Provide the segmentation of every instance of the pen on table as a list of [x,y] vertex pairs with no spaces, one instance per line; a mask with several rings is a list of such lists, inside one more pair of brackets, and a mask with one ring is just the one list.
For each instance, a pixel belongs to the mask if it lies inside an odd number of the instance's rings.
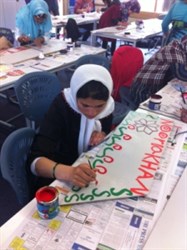
[[[90,169],[94,170],[93,169],[93,167],[89,159],[88,158],[88,162]],[[97,179],[95,179],[95,185],[99,184],[98,183]]]
[[180,90],[183,101],[184,104],[186,104],[186,103],[183,93],[182,88],[180,86]]
[[177,128],[173,138],[171,142],[171,146],[175,146],[173,145],[176,144],[176,136],[177,138],[179,128]]
[[26,65],[24,64],[17,64],[12,66],[16,67],[22,67]]

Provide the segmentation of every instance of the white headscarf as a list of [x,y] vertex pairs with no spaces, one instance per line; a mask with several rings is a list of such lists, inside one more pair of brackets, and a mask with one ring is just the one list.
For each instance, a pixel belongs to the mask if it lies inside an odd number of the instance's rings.
[[[88,149],[89,142],[91,135],[94,130],[99,131],[101,131],[101,124],[99,120],[100,119],[105,117],[109,115],[113,112],[114,108],[114,101],[111,95],[113,87],[113,82],[110,74],[108,70],[102,66],[93,64],[86,64],[77,68],[74,73],[71,79],[70,84],[70,88],[68,88],[64,89],[64,93],[66,100],[72,109],[81,114],[81,122],[79,135],[78,146],[78,150],[79,154],[80,154]],[[78,90],[84,85],[90,81],[92,81],[92,80],[100,82],[105,86],[106,86],[109,91],[109,97],[107,101],[107,103],[103,111],[97,115],[94,119],[89,119],[84,115],[80,112],[77,106],[77,98],[76,98]]]

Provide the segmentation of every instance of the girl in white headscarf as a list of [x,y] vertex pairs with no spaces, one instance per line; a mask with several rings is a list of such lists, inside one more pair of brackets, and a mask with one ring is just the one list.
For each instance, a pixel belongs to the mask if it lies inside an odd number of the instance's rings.
[[101,142],[108,133],[110,132],[112,123],[112,113],[114,109],[114,102],[111,95],[113,84],[109,71],[102,66],[90,64],[86,64],[77,68],[72,77],[70,84],[70,88],[65,89],[57,96],[46,115],[39,132],[36,136],[31,149],[31,153],[28,160],[31,165],[31,170],[37,177],[54,178],[61,180],[69,181],[74,185],[82,187],[85,186],[95,179],[96,176],[94,171],[90,169],[89,165],[86,163],[81,164],[76,167],[70,167],[82,152],[87,151],[90,146],[94,146]]

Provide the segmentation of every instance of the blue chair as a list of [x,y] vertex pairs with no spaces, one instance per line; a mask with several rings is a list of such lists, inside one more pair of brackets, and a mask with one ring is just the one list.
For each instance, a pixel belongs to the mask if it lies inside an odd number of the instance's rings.
[[64,88],[66,88],[70,86],[70,81],[74,71],[78,67],[85,64],[95,64],[103,66],[107,69],[109,70],[110,68],[110,61],[105,56],[99,55],[95,55],[90,54],[80,57],[75,63],[75,65],[70,68],[69,68],[62,70],[58,73],[58,77],[60,78],[64,85]]
[[75,68],[77,68],[82,65],[87,64],[95,64],[100,65],[104,67],[109,70],[110,70],[110,62],[108,58],[104,56],[100,55],[96,55],[88,54],[89,55],[85,55],[81,57],[77,60],[75,64]]
[[10,134],[8,136],[5,140],[3,144],[1,149],[0,162],[0,166],[3,178],[7,180],[10,184],[15,192],[19,203],[23,206],[27,204],[30,200],[30,193],[28,181],[27,179],[26,164],[27,157],[35,132],[33,129],[25,127],[14,131]]
[[38,125],[43,118],[53,100],[62,89],[62,85],[58,78],[55,74],[43,71],[44,72],[35,72],[29,73],[23,76],[14,84],[14,88],[19,104],[20,108],[26,119],[26,123],[28,127],[35,129],[37,123]]

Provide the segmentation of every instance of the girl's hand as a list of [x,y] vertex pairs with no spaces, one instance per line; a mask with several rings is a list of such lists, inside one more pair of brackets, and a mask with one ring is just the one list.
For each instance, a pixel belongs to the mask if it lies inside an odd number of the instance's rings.
[[30,38],[29,36],[23,35],[19,37],[18,40],[20,43],[29,43],[31,39]]
[[96,180],[96,175],[93,169],[90,168],[89,164],[85,163],[82,163],[76,167],[71,167],[71,172],[69,177],[69,181],[74,185],[80,187],[84,187],[88,185],[91,182]]
[[102,142],[104,139],[106,135],[104,132],[93,131],[92,135],[91,136],[89,144],[90,146],[94,146]]
[[42,47],[41,46],[44,42],[44,38],[43,37],[39,37],[34,40],[34,44],[38,47]]

